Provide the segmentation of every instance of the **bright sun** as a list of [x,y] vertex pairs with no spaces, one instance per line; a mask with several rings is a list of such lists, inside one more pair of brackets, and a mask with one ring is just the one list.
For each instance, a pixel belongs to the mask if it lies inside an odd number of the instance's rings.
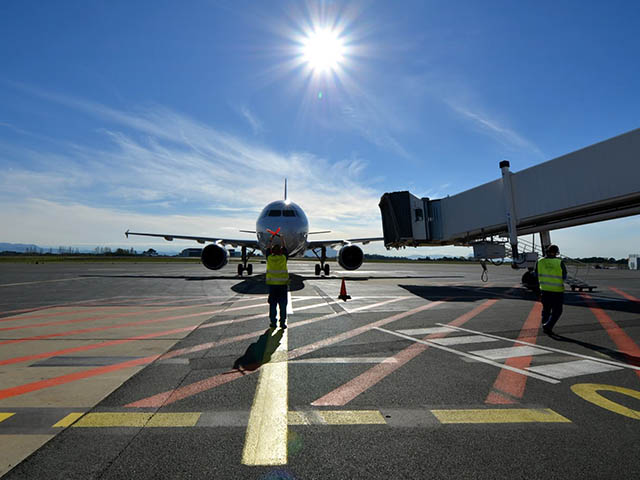
[[322,72],[333,71],[338,68],[344,57],[344,44],[342,40],[334,31],[327,29],[321,29],[310,33],[304,41],[303,52],[304,59],[315,72]]

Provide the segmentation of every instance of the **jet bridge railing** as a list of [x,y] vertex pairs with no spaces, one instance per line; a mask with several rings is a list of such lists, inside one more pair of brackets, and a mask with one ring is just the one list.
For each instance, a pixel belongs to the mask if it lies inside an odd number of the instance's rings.
[[[572,291],[578,290],[581,291],[585,290],[592,291],[598,287],[590,282],[589,279],[593,266],[560,253],[558,257],[564,260],[567,268],[567,277],[565,282]],[[520,256],[527,259],[523,266],[530,268],[535,268],[535,261],[544,255],[542,245],[535,242],[535,236],[530,242],[525,238],[518,238],[519,244],[523,247]],[[512,253],[507,246],[507,254],[512,255]]]
[[381,197],[380,205],[385,246],[389,249],[409,246],[470,245],[492,236],[508,237],[514,258],[519,259],[518,236],[539,232],[547,245],[550,241],[547,233],[551,230],[640,214],[640,128],[624,134],[515,173],[509,171],[509,162],[500,162],[502,177],[496,180],[458,194],[439,199],[419,198],[407,191],[386,193]]

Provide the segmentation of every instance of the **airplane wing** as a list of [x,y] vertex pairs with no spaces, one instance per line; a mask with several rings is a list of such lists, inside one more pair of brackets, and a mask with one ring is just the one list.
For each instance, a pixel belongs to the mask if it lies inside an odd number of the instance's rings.
[[329,247],[334,248],[338,246],[342,246],[355,243],[361,243],[365,245],[371,242],[378,241],[383,241],[385,237],[371,237],[369,238],[356,238],[352,239],[332,240],[322,240],[312,241],[308,242],[307,249],[312,249],[324,247]]
[[145,236],[163,238],[168,241],[172,241],[175,239],[193,240],[201,244],[208,242],[212,242],[224,245],[227,245],[235,247],[243,247],[259,249],[259,246],[257,240],[238,239],[231,239],[216,237],[194,236],[167,234],[144,233],[140,232],[132,232],[128,230],[124,233],[128,239],[129,235]]

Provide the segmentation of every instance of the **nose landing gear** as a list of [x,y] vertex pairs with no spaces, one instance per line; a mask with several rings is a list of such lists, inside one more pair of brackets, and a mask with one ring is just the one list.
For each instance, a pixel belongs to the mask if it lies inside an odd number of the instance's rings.
[[250,277],[253,272],[253,268],[252,264],[249,264],[248,261],[251,256],[255,250],[251,250],[251,252],[247,253],[247,247],[243,246],[241,249],[242,255],[242,259],[240,264],[238,264],[237,271],[238,276],[242,276],[245,270]]
[[319,256],[316,250],[318,249],[312,249],[312,251],[317,258],[319,259],[320,263],[315,265],[315,275],[320,276],[323,272],[325,277],[330,275],[330,267],[328,263],[326,263],[327,259],[326,254],[326,247],[322,246],[324,247],[320,247],[321,252]]

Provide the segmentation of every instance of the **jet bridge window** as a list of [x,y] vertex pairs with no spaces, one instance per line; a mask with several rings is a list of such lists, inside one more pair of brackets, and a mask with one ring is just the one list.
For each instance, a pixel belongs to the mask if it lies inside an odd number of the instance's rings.
[[424,220],[423,209],[419,208],[418,208],[416,209],[415,210],[415,222],[423,221]]
[[277,217],[281,216],[281,210],[269,210],[268,215],[270,217]]
[[283,210],[283,216],[288,217],[295,217],[296,215],[295,211],[293,210]]

